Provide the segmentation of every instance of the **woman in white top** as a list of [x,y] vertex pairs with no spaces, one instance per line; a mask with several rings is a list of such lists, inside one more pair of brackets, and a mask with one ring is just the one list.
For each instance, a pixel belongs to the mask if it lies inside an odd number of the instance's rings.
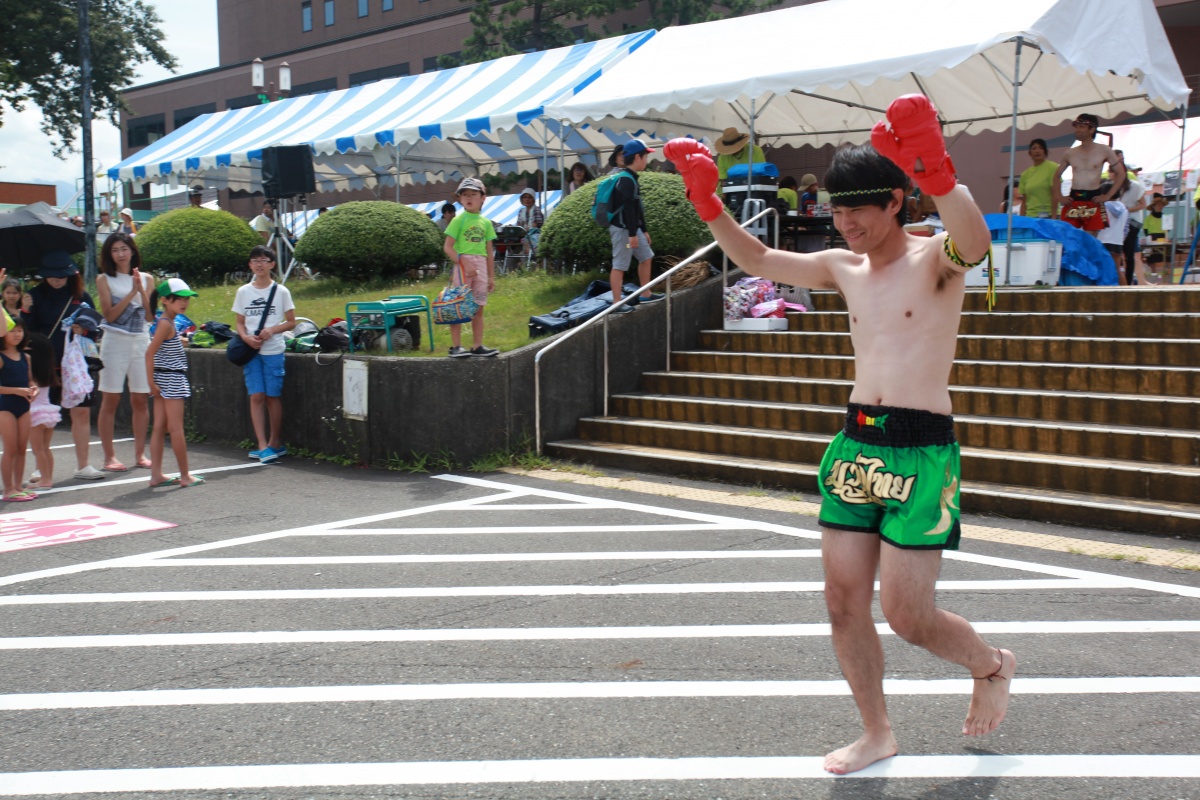
[[130,395],[135,453],[134,466],[149,469],[152,464],[145,454],[148,413],[149,384],[146,372],[145,354],[149,341],[147,324],[153,320],[150,299],[152,277],[140,273],[141,259],[136,245],[129,234],[117,231],[108,237],[101,251],[97,290],[104,319],[100,355],[103,364],[99,384],[102,400],[98,420],[98,427],[104,454],[104,472],[126,472],[129,468],[116,458],[113,441],[115,418],[121,396],[127,381]]

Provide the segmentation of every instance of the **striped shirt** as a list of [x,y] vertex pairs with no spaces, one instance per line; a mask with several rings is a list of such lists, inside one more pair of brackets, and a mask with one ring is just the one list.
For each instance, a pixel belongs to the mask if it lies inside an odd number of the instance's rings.
[[[190,384],[188,380],[188,361],[180,337],[177,333],[162,343],[154,355],[154,382],[158,385],[163,399],[184,399],[191,396]],[[172,324],[164,320],[165,324]]]

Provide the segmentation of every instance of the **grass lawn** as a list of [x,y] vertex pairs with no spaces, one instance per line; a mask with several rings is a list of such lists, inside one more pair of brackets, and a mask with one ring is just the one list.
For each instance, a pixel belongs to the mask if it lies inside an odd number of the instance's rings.
[[[490,296],[485,317],[485,343],[506,352],[529,343],[528,322],[530,316],[552,311],[582,292],[590,281],[600,276],[598,272],[569,275],[549,275],[540,271],[526,271],[501,276],[496,279],[496,291]],[[426,279],[352,284],[333,279],[313,281],[288,281],[298,317],[307,317],[323,327],[331,318],[345,317],[345,306],[348,302],[381,300],[390,295],[419,294],[432,299],[448,284],[447,278],[441,276]],[[218,285],[205,287],[195,287],[199,294],[190,305],[186,315],[199,325],[211,320],[235,325],[236,321],[231,309],[237,285]],[[428,332],[422,315],[422,349],[399,354],[405,357],[445,357],[450,342],[448,326],[434,326],[435,351],[429,353]],[[469,347],[471,342],[469,327],[463,333],[464,343]]]

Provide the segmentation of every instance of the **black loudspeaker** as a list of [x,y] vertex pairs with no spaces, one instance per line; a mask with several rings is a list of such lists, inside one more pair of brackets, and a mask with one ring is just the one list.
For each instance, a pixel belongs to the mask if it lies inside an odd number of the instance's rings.
[[264,194],[269,198],[289,197],[300,194],[315,193],[315,182],[311,147],[307,145],[273,147],[263,148],[262,171],[262,182]]

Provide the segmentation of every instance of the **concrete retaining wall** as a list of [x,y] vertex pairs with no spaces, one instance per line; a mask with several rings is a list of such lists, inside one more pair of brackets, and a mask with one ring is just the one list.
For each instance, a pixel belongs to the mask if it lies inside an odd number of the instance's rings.
[[[451,453],[463,465],[495,451],[532,448],[534,428],[534,355],[557,337],[548,337],[492,359],[425,359],[346,355],[326,365],[331,357],[289,353],[284,394],[285,440],[290,446],[351,458],[360,463],[381,466],[393,457],[409,460],[415,454]],[[576,437],[578,418],[602,413],[603,325],[597,325],[558,347],[542,359],[542,420],[544,441]],[[222,351],[189,350],[189,361],[194,395],[187,407],[188,428],[210,440],[232,442],[254,438],[241,371],[227,362]],[[609,324],[610,394],[635,390],[643,372],[665,368],[665,302],[611,319]],[[694,348],[700,330],[721,326],[720,278],[713,278],[695,287],[672,293],[672,332],[675,350]],[[361,421],[342,416],[344,363],[348,359],[367,363],[367,417]],[[128,428],[128,401],[122,403],[117,423]],[[438,348],[448,346],[448,332],[438,331]]]

